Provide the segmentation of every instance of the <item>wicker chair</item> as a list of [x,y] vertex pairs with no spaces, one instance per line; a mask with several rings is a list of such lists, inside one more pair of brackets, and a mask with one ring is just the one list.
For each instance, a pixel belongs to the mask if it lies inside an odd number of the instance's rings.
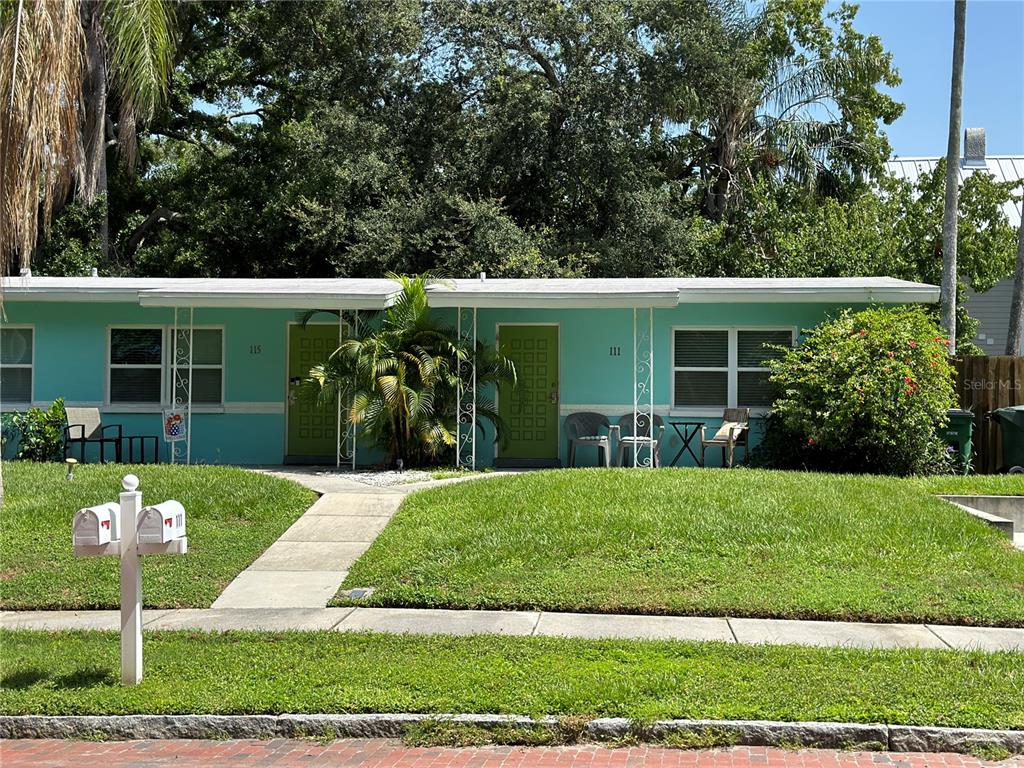
[[99,408],[66,407],[65,412],[67,424],[64,429],[64,459],[68,458],[73,445],[80,445],[80,461],[85,462],[87,444],[98,444],[100,453],[100,462],[106,462],[105,446],[113,445],[116,462],[121,463],[122,437],[122,425],[102,425]]
[[721,447],[723,452],[723,459],[727,468],[731,468],[734,463],[734,453],[737,446],[744,447],[744,461],[749,448],[749,430],[750,408],[726,408],[723,414],[723,421],[721,425],[712,437],[706,438],[706,428],[701,427],[701,466],[705,466],[705,452],[707,447]]
[[594,412],[579,412],[568,415],[565,420],[564,428],[568,437],[568,459],[567,463],[569,467],[575,466],[576,451],[577,445],[592,446],[597,448],[599,462],[607,467],[611,467],[611,426],[607,417],[602,414]]
[[[628,413],[622,416],[613,428],[617,434],[618,440],[617,465],[624,466],[625,453],[628,448],[638,452],[645,446],[650,450],[653,459],[652,466],[661,467],[660,452],[661,442],[665,429],[662,417],[654,415]],[[636,434],[633,433],[636,426]]]

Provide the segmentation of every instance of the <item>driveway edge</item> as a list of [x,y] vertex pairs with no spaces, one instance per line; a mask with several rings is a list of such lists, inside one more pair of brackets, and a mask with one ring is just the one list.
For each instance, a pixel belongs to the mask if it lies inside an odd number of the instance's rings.
[[[0,716],[0,739],[54,738],[104,740],[172,739],[365,738],[400,738],[413,727],[457,726],[507,734],[520,730],[560,729],[565,719],[486,714],[439,715],[417,714],[145,715],[107,716],[50,716],[46,715]],[[577,733],[579,741],[618,742],[628,739],[683,747],[754,746],[933,752],[972,753],[981,748],[999,747],[1012,754],[1024,754],[1024,730],[1004,730],[876,724],[739,720],[664,720],[651,723],[621,718],[597,718],[560,731]]]

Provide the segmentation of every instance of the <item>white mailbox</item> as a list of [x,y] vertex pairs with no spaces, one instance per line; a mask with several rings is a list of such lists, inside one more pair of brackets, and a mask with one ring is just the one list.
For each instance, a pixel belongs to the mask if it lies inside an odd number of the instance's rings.
[[100,546],[119,540],[119,504],[111,502],[92,507],[80,509],[73,518],[73,545],[78,546]]
[[185,537],[186,533],[185,522],[185,511],[182,505],[174,500],[169,500],[162,503],[144,508],[138,518],[137,531],[139,544],[161,544]]

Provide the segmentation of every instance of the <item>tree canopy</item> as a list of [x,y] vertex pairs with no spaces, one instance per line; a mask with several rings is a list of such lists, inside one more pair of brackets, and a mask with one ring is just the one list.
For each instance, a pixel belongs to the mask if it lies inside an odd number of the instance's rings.
[[[935,281],[941,257],[942,178],[933,173],[914,188],[883,176],[891,150],[884,131],[903,111],[886,90],[900,82],[897,70],[878,38],[857,32],[855,5],[826,9],[824,0],[768,0],[755,6],[741,0],[469,0],[183,3],[176,12],[180,37],[168,100],[139,139],[139,174],[118,166],[109,185],[111,247],[106,255],[88,243],[89,211],[69,210],[72,220],[39,255],[41,270],[99,268],[103,273],[234,276],[378,276],[388,271],[463,276],[484,270],[495,276],[814,275],[888,274]],[[963,271],[979,287],[1010,273],[1013,246],[998,205],[1013,192],[977,175],[964,190],[961,242]]]

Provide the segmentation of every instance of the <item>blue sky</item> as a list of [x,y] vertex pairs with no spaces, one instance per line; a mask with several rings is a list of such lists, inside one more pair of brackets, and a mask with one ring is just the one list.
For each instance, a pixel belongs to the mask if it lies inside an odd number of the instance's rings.
[[[950,0],[862,0],[855,25],[861,33],[878,35],[893,57],[904,83],[893,91],[895,98],[907,105],[903,116],[887,129],[895,154],[902,156],[939,156],[946,152],[952,48],[953,4]],[[1024,0],[968,0],[963,113],[963,127],[984,127],[987,131],[987,154],[1024,154]]]

